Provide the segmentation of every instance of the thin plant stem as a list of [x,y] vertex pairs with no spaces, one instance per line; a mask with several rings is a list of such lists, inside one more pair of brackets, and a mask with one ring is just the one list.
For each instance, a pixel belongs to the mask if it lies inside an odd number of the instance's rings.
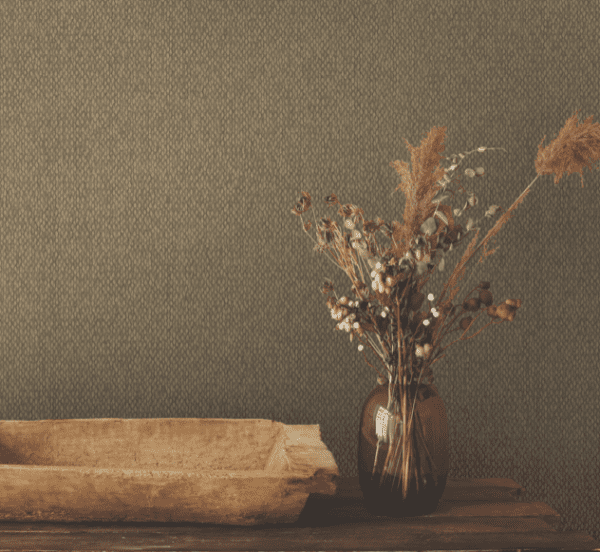
[[[370,366],[377,372],[380,377],[383,377],[381,373],[367,360],[365,351],[363,351],[364,356],[367,363]],[[372,349],[375,354],[376,352],[368,341],[367,340],[367,345]],[[381,362],[383,363],[385,368],[389,371],[387,367],[383,361]],[[360,342],[360,335],[358,338]]]
[[[463,270],[466,265],[481,248],[482,246],[486,245],[491,238],[498,232],[500,228],[508,219],[511,215],[511,213],[525,197],[528,193],[530,189],[540,175],[538,174],[515,201],[507,211],[495,224],[488,232],[484,238],[470,253],[465,259],[460,261],[452,275],[449,281],[452,280],[457,270],[462,265]],[[447,290],[443,289],[438,301],[441,302]],[[477,262],[482,262],[484,258],[482,258]]]
[[419,435],[421,438],[421,443],[425,450],[425,454],[426,458],[429,463],[431,471],[437,475],[437,467],[433,458],[433,456],[429,451],[428,446],[427,448],[425,436],[422,424],[420,421],[420,417],[417,410],[416,416],[419,421],[416,425],[416,429],[419,431]]
[[378,436],[378,440],[376,449],[375,458],[372,471],[371,478],[373,478],[375,474],[377,463],[378,458],[378,454],[381,442],[381,440]]
[[404,429],[403,436],[403,450],[402,489],[403,497],[406,498],[408,490],[408,478],[410,467],[411,455],[411,441],[409,437],[411,429],[408,419],[407,413],[408,391],[406,372],[403,377],[403,383],[402,390],[403,396],[402,407],[403,429]]
[[[362,267],[360,263],[360,259],[357,259],[355,263],[359,270],[361,275],[361,280],[364,284],[365,282],[365,280],[364,275],[362,269]],[[359,258],[360,257],[360,253],[358,253]],[[354,243],[356,243],[355,241]]]
[[440,348],[440,352],[444,351],[450,346],[455,343],[461,340],[471,339],[473,338],[486,328],[491,325],[496,325],[501,323],[505,320],[491,320],[478,331],[474,334],[467,337],[463,337],[480,315],[478,315],[461,335],[461,337],[450,343],[441,349]]
[[378,350],[375,342],[371,337],[369,334],[365,333],[364,335],[368,340],[372,349],[377,356],[380,357],[380,358],[382,362],[386,359],[382,350]]

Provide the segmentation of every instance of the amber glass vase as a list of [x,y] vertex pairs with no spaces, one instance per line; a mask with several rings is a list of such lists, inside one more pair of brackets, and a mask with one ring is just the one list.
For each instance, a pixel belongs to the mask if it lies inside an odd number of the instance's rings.
[[[371,514],[395,517],[404,517],[430,514],[435,511],[445,488],[449,465],[449,446],[447,420],[445,407],[434,384],[412,384],[406,392],[410,414],[415,397],[416,401],[413,416],[404,442],[403,438],[402,405],[398,395],[388,411],[388,383],[377,386],[368,394],[362,409],[359,434],[358,455],[359,480],[366,508]],[[405,457],[410,461],[407,465],[404,461]]]

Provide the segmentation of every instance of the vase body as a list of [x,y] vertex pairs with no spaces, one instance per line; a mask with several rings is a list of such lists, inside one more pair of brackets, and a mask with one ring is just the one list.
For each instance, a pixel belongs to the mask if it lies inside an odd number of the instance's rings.
[[[375,386],[367,397],[362,409],[359,434],[358,457],[359,479],[366,509],[372,514],[399,517],[426,515],[435,511],[445,488],[449,465],[449,446],[447,420],[445,406],[434,384],[413,384],[408,393],[409,415],[416,400],[411,423],[406,437],[413,444],[409,452],[411,471],[402,470],[404,448],[400,447],[404,430],[401,414],[393,414],[397,411],[403,412],[400,404],[388,410],[388,384]],[[384,466],[389,452],[390,456],[386,470]],[[407,488],[403,491],[403,480],[407,481]]]

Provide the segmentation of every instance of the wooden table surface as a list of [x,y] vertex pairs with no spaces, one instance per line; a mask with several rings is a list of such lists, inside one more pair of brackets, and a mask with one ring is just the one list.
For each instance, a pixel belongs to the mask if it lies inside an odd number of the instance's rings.
[[527,502],[522,498],[525,489],[510,479],[449,480],[444,494],[435,513],[427,516],[395,519],[370,515],[364,508],[357,478],[340,478],[336,496],[311,495],[298,521],[292,525],[242,527],[238,526],[163,523],[159,524],[137,523],[84,523],[0,522],[0,551],[9,550],[234,550],[320,551],[331,550],[365,551],[410,550],[540,550],[600,550],[600,544],[584,532],[557,532],[560,514],[542,502]]

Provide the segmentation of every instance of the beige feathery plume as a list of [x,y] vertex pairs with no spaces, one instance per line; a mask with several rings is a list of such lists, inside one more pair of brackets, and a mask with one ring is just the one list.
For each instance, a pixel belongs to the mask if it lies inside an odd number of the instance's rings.
[[396,190],[402,189],[406,197],[406,201],[402,225],[396,224],[392,235],[396,244],[392,249],[393,256],[400,259],[410,247],[410,240],[417,232],[424,220],[430,215],[431,207],[431,201],[437,193],[436,182],[444,177],[446,171],[438,164],[442,157],[440,153],[444,151],[444,141],[446,127],[433,127],[417,148],[413,147],[405,140],[407,147],[411,154],[412,173],[406,162],[395,161],[389,164],[401,175],[401,181]]
[[556,138],[546,147],[541,146],[546,137],[545,135],[538,147],[538,154],[534,164],[538,175],[546,175],[555,174],[554,184],[557,184],[565,171],[571,174],[575,172],[580,173],[583,188],[583,166],[591,170],[591,163],[600,160],[600,124],[592,122],[593,116],[588,117],[583,123],[578,124],[578,110],[568,119]]

